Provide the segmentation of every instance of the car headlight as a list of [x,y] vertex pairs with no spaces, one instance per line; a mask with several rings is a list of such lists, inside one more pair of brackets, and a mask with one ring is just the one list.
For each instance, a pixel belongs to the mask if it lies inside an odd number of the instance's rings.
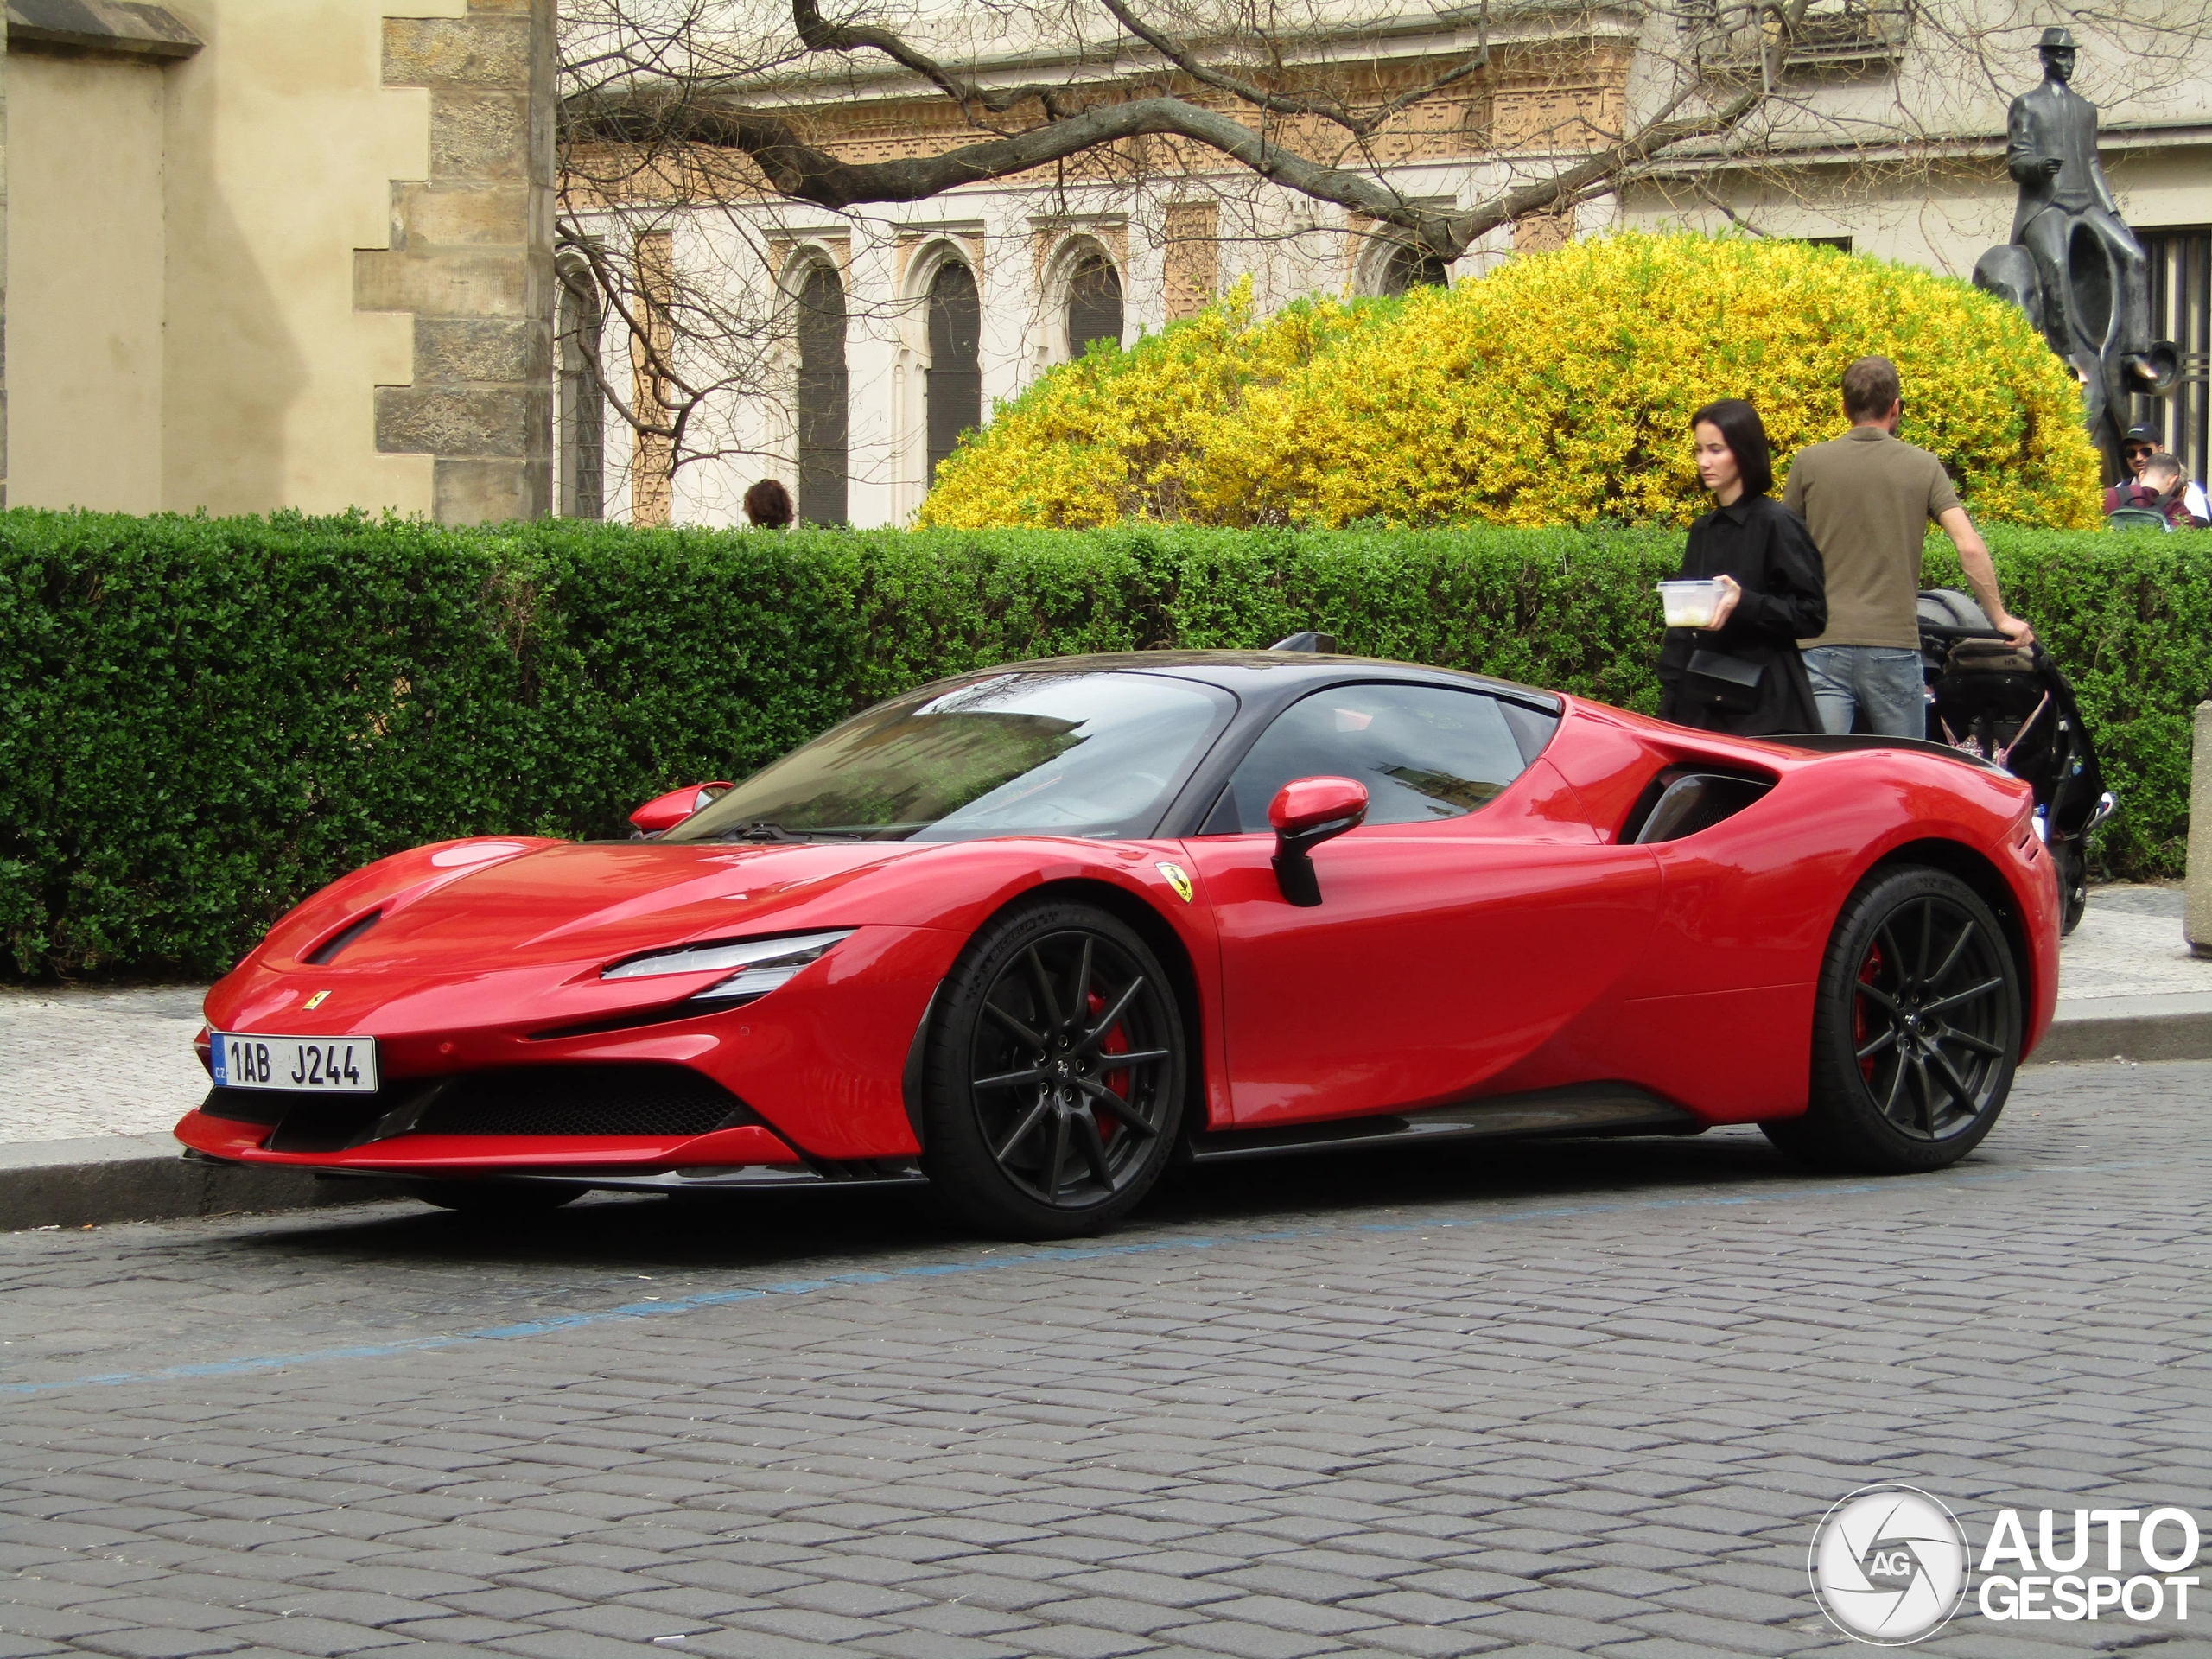
[[734,1003],[753,1001],[784,984],[856,930],[846,930],[699,944],[629,959],[603,969],[601,978],[609,981],[733,969],[726,978],[696,994],[691,1000]]

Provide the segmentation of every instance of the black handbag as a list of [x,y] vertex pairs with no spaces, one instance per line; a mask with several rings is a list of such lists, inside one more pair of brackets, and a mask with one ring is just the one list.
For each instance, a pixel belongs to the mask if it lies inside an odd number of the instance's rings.
[[1685,670],[1683,690],[1695,703],[1738,713],[1748,713],[1757,709],[1766,666],[1724,652],[1698,648],[1693,653]]

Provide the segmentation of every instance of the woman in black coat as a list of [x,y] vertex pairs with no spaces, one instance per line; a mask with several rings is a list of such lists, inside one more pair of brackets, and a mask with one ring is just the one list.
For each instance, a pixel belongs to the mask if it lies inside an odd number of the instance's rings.
[[1731,398],[1707,404],[1691,418],[1700,475],[1719,505],[1691,525],[1681,579],[1718,579],[1725,590],[1713,622],[1704,629],[1669,628],[1657,669],[1662,686],[1661,717],[1683,725],[1744,735],[1821,732],[1823,728],[1796,640],[1821,635],[1827,623],[1823,562],[1803,521],[1769,496],[1773,482],[1770,448],[1761,420],[1750,403]]

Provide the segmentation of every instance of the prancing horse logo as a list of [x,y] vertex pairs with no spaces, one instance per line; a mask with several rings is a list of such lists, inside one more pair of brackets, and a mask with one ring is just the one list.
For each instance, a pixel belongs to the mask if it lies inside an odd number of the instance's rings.
[[1178,864],[1163,861],[1155,866],[1181,900],[1187,904],[1192,902],[1193,898],[1193,887],[1189,874]]
[[332,994],[327,988],[312,994],[303,1003],[303,1010],[312,1010],[317,1007]]

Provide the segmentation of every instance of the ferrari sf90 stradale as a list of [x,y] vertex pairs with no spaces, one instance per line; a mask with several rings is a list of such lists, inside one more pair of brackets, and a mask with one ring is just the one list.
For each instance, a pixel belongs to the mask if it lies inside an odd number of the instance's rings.
[[207,1000],[211,1094],[176,1131],[196,1156],[411,1181],[436,1202],[488,1207],[555,1204],[592,1187],[671,1191],[923,1183],[974,1225],[1039,1238],[1099,1229],[1135,1205],[1172,1162],[1494,1135],[1675,1135],[1746,1122],[1813,1165],[1904,1173],[1948,1164],[1989,1133],[2019,1060],[2049,1026],[2056,988],[2057,887],[2025,783],[1940,746],[1852,739],[1734,740],[1470,674],[1353,658],[1282,652],[1147,653],[1017,664],[930,685],[864,712],[735,785],[692,786],[639,810],[646,839],[584,843],[519,836],[456,841],[390,856],[331,885],[287,915]]

